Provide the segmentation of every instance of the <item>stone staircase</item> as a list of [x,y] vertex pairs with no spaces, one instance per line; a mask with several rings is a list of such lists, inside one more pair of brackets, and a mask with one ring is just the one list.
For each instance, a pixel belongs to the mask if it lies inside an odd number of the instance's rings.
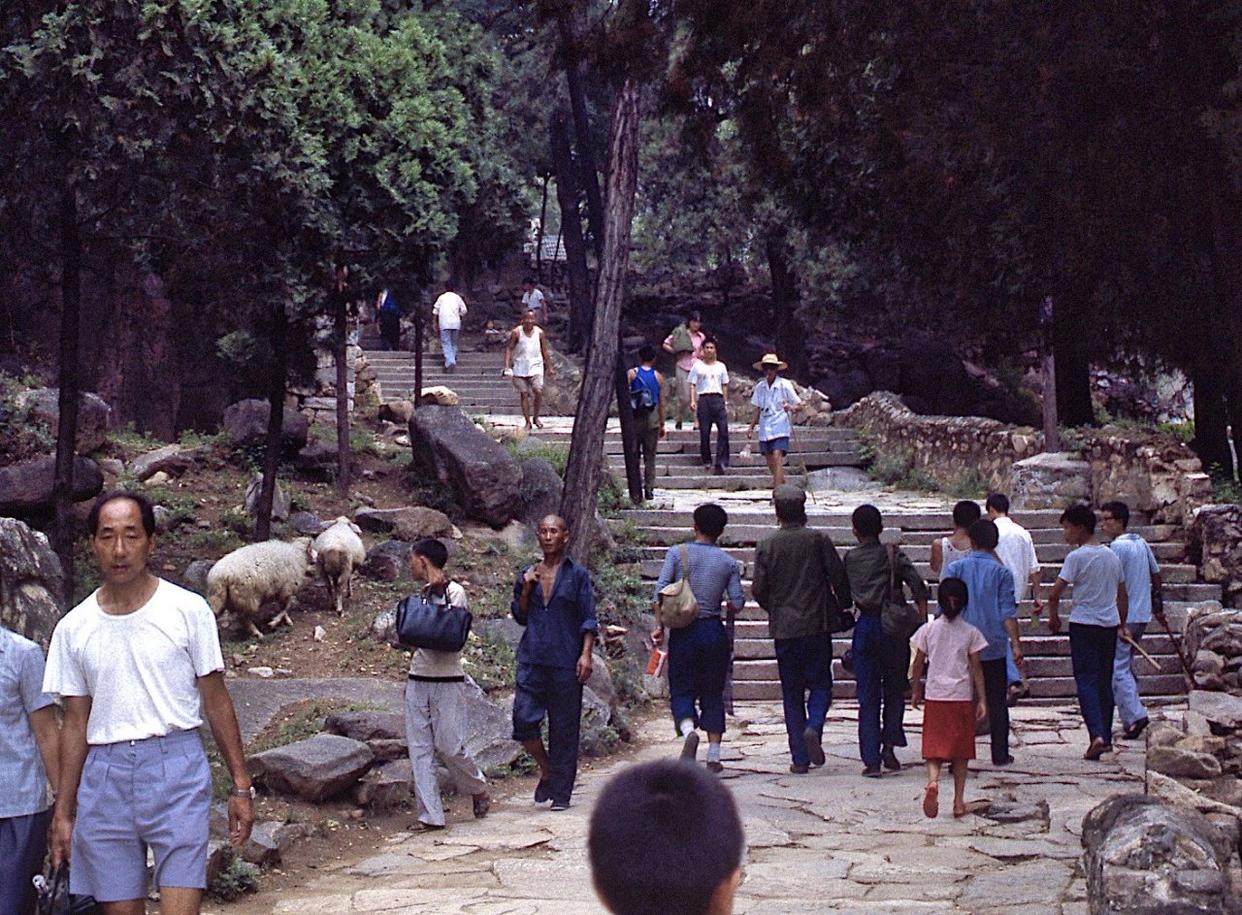
[[[742,562],[747,603],[738,618],[735,648],[735,697],[744,700],[780,700],[780,690],[773,645],[768,635],[767,616],[749,596],[755,542],[775,529],[775,518],[770,508],[757,504],[750,507],[729,508],[730,522],[720,544]],[[1027,674],[1033,699],[1061,701],[1075,697],[1067,634],[1049,635],[1044,622],[1031,620],[1033,605],[1028,599],[1019,608]],[[1184,561],[1185,549],[1172,526],[1139,524],[1131,528],[1149,540],[1162,564],[1167,608],[1173,617],[1189,603],[1220,599],[1219,586],[1196,582],[1196,568]],[[634,509],[623,513],[624,520],[633,523],[643,534],[641,569],[643,580],[654,587],[667,546],[686,540],[691,528],[691,512],[656,509]],[[901,546],[926,578],[935,598],[935,578],[928,565],[932,540],[944,534],[949,513],[883,508],[886,526],[885,541],[899,533]],[[1136,659],[1142,693],[1157,701],[1174,699],[1185,692],[1179,660],[1167,634],[1150,631],[1143,644],[1159,666],[1155,669],[1142,658]],[[1055,510],[1018,513],[1013,517],[1031,531],[1041,563],[1046,594],[1068,549],[1062,541]],[[811,526],[827,531],[843,554],[853,543],[848,510],[818,511],[808,505]],[[852,699],[855,685],[851,674],[843,669],[839,660],[850,644],[849,633],[834,638],[834,696]],[[1062,619],[1068,616],[1068,604],[1062,603]]]
[[[455,373],[444,372],[442,355],[426,352],[423,358],[423,389],[440,385],[447,386],[458,395],[460,406],[469,414],[520,414],[518,395],[510,378],[502,376],[503,352],[496,348],[485,348],[479,337],[463,338]],[[379,385],[381,400],[414,399],[415,357],[413,352],[374,350],[366,350],[367,362],[374,368]],[[363,337],[364,347],[370,343],[370,338]]]

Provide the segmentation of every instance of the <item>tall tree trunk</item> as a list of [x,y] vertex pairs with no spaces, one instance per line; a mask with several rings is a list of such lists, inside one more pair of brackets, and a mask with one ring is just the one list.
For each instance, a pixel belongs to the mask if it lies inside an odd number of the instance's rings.
[[806,367],[805,334],[796,315],[799,295],[796,276],[789,266],[785,230],[778,228],[768,233],[766,240],[766,252],[769,265],[774,316],[774,340],[777,353],[790,365],[790,374],[801,378]]
[[1085,426],[1095,423],[1090,384],[1089,351],[1073,314],[1073,308],[1065,297],[1058,297],[1055,303],[1053,326],[1053,346],[1056,369],[1056,393],[1059,422],[1065,426]]
[[256,512],[254,541],[268,540],[271,533],[271,519],[280,458],[283,444],[283,418],[288,369],[288,318],[285,305],[281,302],[274,308],[271,318],[270,338],[273,356],[268,394],[269,408],[269,419],[266,437],[261,486]]
[[561,238],[565,245],[569,303],[568,349],[574,353],[584,353],[591,331],[592,299],[585,241],[583,237],[578,203],[579,189],[574,167],[565,113],[557,109],[551,120],[551,149],[557,183],[557,199],[560,210]]
[[416,307],[413,316],[414,331],[415,377],[413,403],[414,409],[418,408],[422,400],[423,375],[425,324],[425,319],[422,307]]
[[638,164],[639,99],[637,86],[632,78],[625,81],[615,100],[611,121],[605,244],[598,287],[597,313],[577,407],[566,474],[561,513],[570,526],[571,538],[570,553],[577,561],[586,562],[596,538],[595,523],[598,491],[602,480],[602,449],[619,352],[619,332],[628,263]]
[[543,281],[543,263],[542,250],[546,221],[550,175],[544,174],[542,178],[542,187],[540,217],[536,235],[536,279],[542,287]]
[[1225,400],[1226,386],[1219,372],[1209,368],[1199,368],[1192,375],[1194,402],[1195,435],[1192,446],[1205,468],[1215,476],[1232,477],[1234,464],[1227,434],[1228,413]]
[[336,398],[337,456],[336,491],[341,497],[348,493],[351,482],[351,456],[348,375],[348,287],[336,289],[333,296],[334,308],[334,351]]
[[73,555],[75,535],[73,514],[74,467],[80,396],[79,328],[81,305],[81,241],[78,220],[76,187],[70,182],[62,193],[59,216],[62,269],[61,295],[62,301],[59,341],[57,446],[54,469],[53,504],[55,549],[63,568],[66,606],[71,605],[74,591],[74,566]]
[[584,89],[582,85],[580,59],[576,35],[572,21],[571,7],[564,6],[557,18],[563,60],[574,123],[580,179],[585,190],[588,209],[588,223],[597,260],[602,261],[605,241],[605,215],[592,143]]

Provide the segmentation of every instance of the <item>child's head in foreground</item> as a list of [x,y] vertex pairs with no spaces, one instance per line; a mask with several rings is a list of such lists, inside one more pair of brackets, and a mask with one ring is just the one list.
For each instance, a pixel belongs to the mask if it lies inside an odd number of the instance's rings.
[[741,822],[731,792],[705,770],[685,762],[668,760],[636,765],[621,772],[604,787],[591,816],[588,846],[594,886],[604,905],[616,915],[726,915],[733,911],[733,897],[740,878],[745,841]]

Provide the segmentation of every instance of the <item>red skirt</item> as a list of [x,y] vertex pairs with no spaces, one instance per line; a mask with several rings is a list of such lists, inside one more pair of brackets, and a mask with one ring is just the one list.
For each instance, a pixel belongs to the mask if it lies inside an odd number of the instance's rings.
[[975,702],[970,700],[929,700],[925,701],[922,731],[922,755],[925,760],[972,760],[976,758],[975,747]]

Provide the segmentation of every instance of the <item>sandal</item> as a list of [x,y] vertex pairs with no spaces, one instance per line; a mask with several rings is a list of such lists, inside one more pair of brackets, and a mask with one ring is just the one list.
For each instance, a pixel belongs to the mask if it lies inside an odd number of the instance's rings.
[[953,813],[955,818],[960,818],[968,815],[981,813],[989,809],[992,801],[984,799],[972,801],[967,802],[961,810],[955,809]]
[[936,818],[939,812],[938,795],[938,783],[929,783],[925,788],[925,792],[922,805],[923,812],[927,818]]

